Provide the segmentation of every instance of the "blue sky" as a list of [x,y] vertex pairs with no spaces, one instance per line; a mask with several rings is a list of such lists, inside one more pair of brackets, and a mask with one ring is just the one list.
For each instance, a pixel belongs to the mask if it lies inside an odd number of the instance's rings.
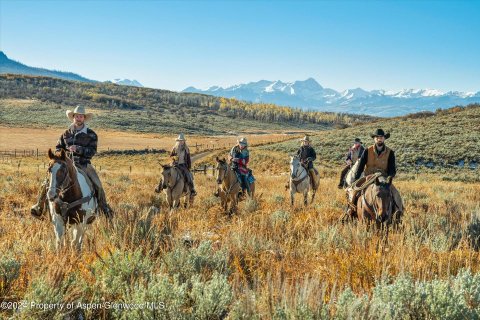
[[230,85],[263,79],[291,81],[314,77],[321,85],[338,90],[353,88],[398,90],[405,88],[433,88],[441,90],[480,91],[480,1],[208,1],[34,1],[0,0],[0,48],[11,58],[29,65],[78,73],[89,78],[102,81],[117,78],[135,79],[149,87],[181,90],[188,86],[204,88],[214,85]]

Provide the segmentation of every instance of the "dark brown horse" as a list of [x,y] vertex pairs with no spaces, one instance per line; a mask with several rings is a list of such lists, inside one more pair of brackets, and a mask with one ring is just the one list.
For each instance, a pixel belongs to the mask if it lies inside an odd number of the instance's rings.
[[357,211],[358,219],[369,224],[373,222],[380,228],[384,223],[390,224],[394,205],[393,197],[389,185],[383,176],[380,176],[375,178],[374,182],[364,189],[358,198],[356,203],[357,205]]
[[56,237],[56,244],[57,250],[62,244],[67,224],[71,225],[72,231],[72,239],[71,243],[77,250],[81,250],[85,228],[87,223],[91,223],[95,218],[97,209],[97,201],[94,195],[94,190],[85,173],[77,169],[71,159],[67,157],[64,150],[54,153],[49,148],[48,155],[50,160],[48,169],[49,175],[49,184],[47,194],[48,203]]

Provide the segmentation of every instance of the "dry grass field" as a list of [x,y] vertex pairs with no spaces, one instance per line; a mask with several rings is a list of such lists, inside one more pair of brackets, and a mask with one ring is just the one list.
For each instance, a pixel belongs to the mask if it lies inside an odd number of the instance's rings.
[[[43,129],[37,128],[29,128],[0,126],[0,155],[2,150],[36,150],[45,151],[49,148],[54,148],[59,137],[68,126],[68,118],[64,128],[54,127],[48,127]],[[99,137],[98,151],[112,150],[151,149],[149,148],[170,150],[175,143],[175,139],[179,134],[173,135],[119,131],[98,129],[92,126],[92,129],[96,132]],[[210,136],[195,135],[186,137],[190,146],[200,145],[200,149],[217,149],[225,146],[234,145],[240,135],[235,135]],[[253,133],[249,132],[243,134],[248,135],[249,143],[253,145],[289,140],[300,136],[299,133],[283,132],[261,132],[257,131]]]
[[[99,156],[94,159],[116,217],[111,224],[100,218],[88,230],[82,254],[78,255],[68,248],[56,253],[52,225],[47,219],[41,221],[31,218],[26,209],[34,202],[40,181],[44,178],[43,159],[28,158],[12,159],[0,163],[0,301],[27,304],[19,311],[3,308],[0,316],[17,318],[66,319],[225,319],[407,319],[478,318],[480,309],[479,249],[480,245],[480,185],[472,183],[445,181],[432,174],[407,175],[400,172],[395,183],[404,199],[406,210],[401,231],[390,232],[386,246],[381,240],[381,235],[360,225],[338,223],[345,204],[345,194],[336,188],[339,167],[319,165],[322,177],[320,189],[314,204],[303,208],[299,196],[293,209],[284,186],[288,176],[288,156],[286,151],[270,151],[253,147],[251,151],[251,166],[257,179],[257,199],[241,203],[237,214],[229,218],[220,209],[219,200],[212,195],[216,186],[213,175],[195,175],[198,194],[192,209],[167,212],[164,196],[153,192],[160,175],[160,164],[167,160],[156,155]],[[72,308],[50,309],[32,305],[32,301],[39,303],[74,303]],[[212,163],[215,156],[227,153],[216,151],[201,159],[198,163]],[[157,307],[125,306],[155,301]],[[155,136],[144,135],[149,139],[156,142]],[[109,307],[105,303],[124,304]],[[166,147],[171,143],[164,138]]]

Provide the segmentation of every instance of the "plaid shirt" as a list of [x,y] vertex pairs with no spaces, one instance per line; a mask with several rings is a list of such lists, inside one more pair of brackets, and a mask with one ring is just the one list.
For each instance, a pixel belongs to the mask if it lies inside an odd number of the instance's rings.
[[81,130],[78,131],[77,132],[72,124],[59,138],[56,147],[57,152],[62,149],[68,152],[68,147],[72,146],[76,146],[77,148],[76,152],[73,153],[73,159],[76,165],[85,166],[90,163],[90,161],[97,151],[98,138],[96,134],[93,130],[89,128],[85,125]]

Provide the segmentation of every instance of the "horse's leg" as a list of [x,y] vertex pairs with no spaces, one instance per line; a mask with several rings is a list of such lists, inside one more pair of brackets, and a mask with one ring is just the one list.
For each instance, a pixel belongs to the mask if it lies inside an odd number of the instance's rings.
[[317,189],[312,189],[311,204],[313,204],[314,198],[315,198],[316,190]]
[[290,198],[291,206],[295,205],[294,204],[294,196],[295,192],[292,188],[291,186],[290,189]]
[[72,227],[72,235],[71,246],[76,249],[77,252],[80,252],[82,247],[84,233],[84,229],[85,227],[84,223],[77,223],[79,224],[74,224]]
[[231,196],[231,205],[230,214],[233,214],[237,212],[238,200],[238,193],[236,192],[232,195]]
[[62,247],[62,243],[64,239],[65,231],[65,227],[63,219],[60,215],[56,214],[53,214],[52,221],[54,225],[54,230],[56,238],[56,249],[58,250]]
[[224,210],[226,213],[227,209],[228,203],[227,199],[228,200],[227,196],[222,193],[220,193],[221,202],[221,206]]
[[172,195],[171,190],[170,192],[167,188],[166,196],[166,200],[170,210],[174,209],[173,208],[173,202]]
[[304,205],[307,206],[308,204],[308,195],[309,189],[308,187],[303,191],[304,201]]

